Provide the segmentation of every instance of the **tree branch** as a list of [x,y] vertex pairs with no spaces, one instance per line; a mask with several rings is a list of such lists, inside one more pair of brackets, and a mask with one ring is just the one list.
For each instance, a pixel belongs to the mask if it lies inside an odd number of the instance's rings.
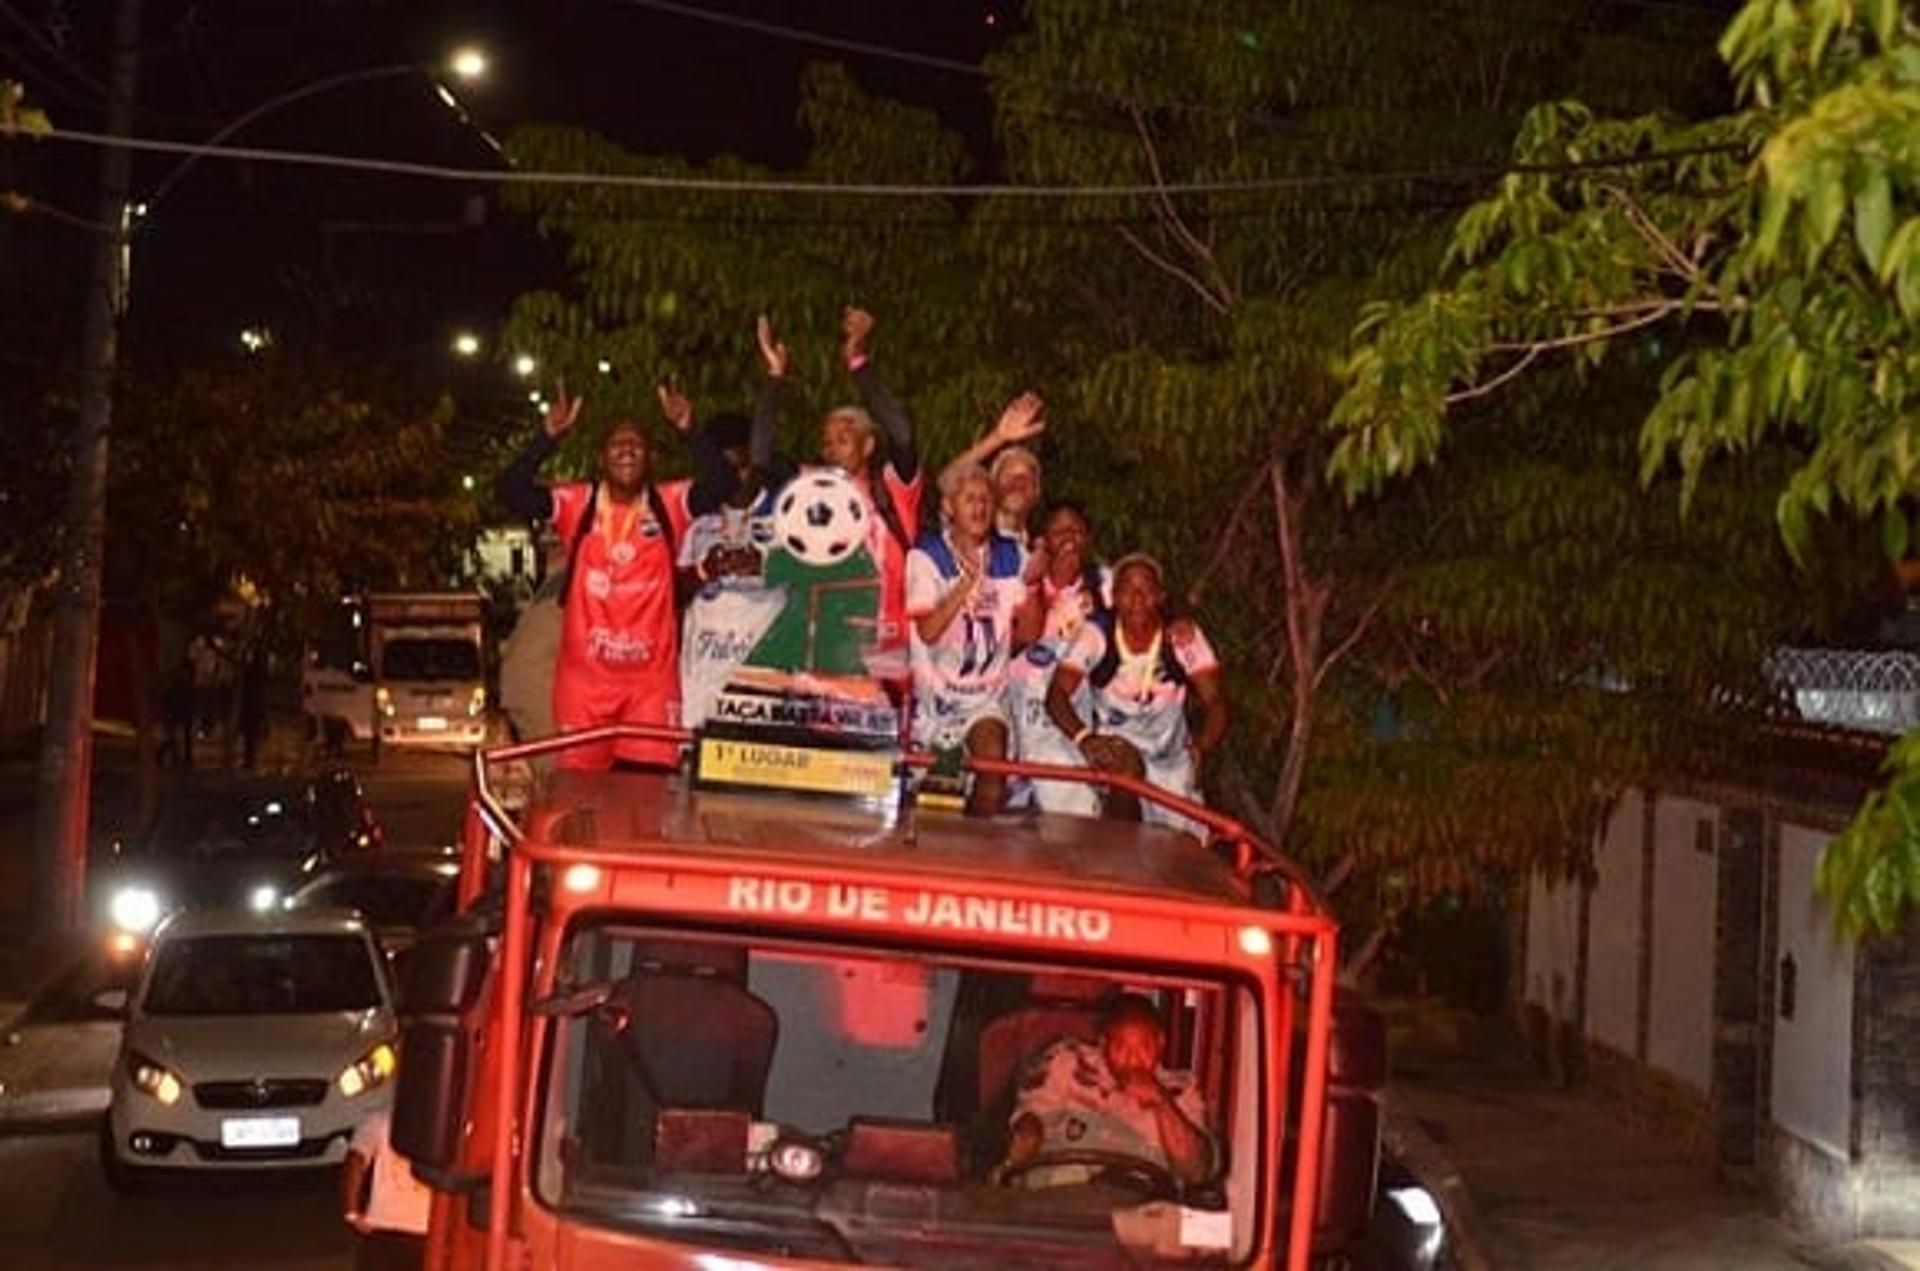
[[1538,347],[1529,347],[1525,353],[1512,365],[1492,379],[1470,388],[1447,394],[1443,399],[1443,405],[1449,406],[1468,401],[1490,394],[1520,376],[1544,351]]
[[1183,282],[1198,294],[1209,307],[1223,315],[1228,312],[1228,305],[1211,291],[1201,279],[1175,262],[1156,252],[1128,227],[1124,225],[1115,225],[1114,229],[1135,251],[1164,272]]
[[1390,577],[1382,586],[1380,591],[1356,621],[1354,627],[1342,641],[1322,659],[1313,676],[1313,686],[1317,691],[1333,667],[1359,643],[1390,596],[1394,583]]
[[1667,300],[1654,303],[1635,318],[1599,329],[1530,342],[1500,342],[1483,346],[1482,352],[1523,352],[1521,357],[1493,378],[1471,387],[1446,395],[1442,405],[1453,405],[1487,395],[1515,379],[1527,369],[1544,353],[1601,342],[1654,324],[1665,319],[1685,306],[1682,300]]
[[1197,608],[1204,592],[1204,586],[1212,574],[1226,559],[1228,548],[1237,536],[1238,528],[1246,512],[1265,485],[1267,478],[1266,465],[1262,465],[1253,475],[1233,505],[1224,529],[1210,557],[1189,586],[1186,598],[1189,608]]
[[1188,226],[1165,189],[1167,183],[1151,133],[1143,115],[1138,109],[1128,109],[1142,143],[1154,185],[1163,222],[1176,239],[1198,260],[1203,263],[1217,290],[1215,294],[1228,306],[1236,300],[1234,289],[1226,280],[1211,249]]
[[1681,276],[1691,283],[1700,280],[1700,268],[1697,262],[1687,256],[1671,238],[1666,235],[1625,189],[1616,185],[1605,185],[1605,189],[1619,205],[1629,224],[1641,238]]

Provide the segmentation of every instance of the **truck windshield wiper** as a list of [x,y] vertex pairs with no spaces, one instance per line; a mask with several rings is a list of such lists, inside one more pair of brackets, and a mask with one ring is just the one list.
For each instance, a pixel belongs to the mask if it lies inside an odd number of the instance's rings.
[[[811,1207],[743,1209],[696,1198],[659,1196],[642,1199],[629,1193],[609,1208],[617,1208],[623,1217],[657,1230],[663,1229],[711,1239],[735,1239],[757,1252],[776,1252],[784,1256],[828,1256],[848,1264],[866,1262],[835,1223],[812,1211]],[[812,1248],[768,1248],[797,1237],[808,1241]]]

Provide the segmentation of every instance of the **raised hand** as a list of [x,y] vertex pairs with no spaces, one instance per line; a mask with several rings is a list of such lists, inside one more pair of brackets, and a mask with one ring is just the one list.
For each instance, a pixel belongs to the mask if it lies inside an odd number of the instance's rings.
[[776,339],[770,317],[764,314],[756,320],[756,339],[760,353],[766,366],[768,376],[775,379],[784,378],[788,372],[790,361],[787,346]]
[[550,439],[559,440],[577,421],[585,399],[578,397],[568,397],[563,380],[556,383],[555,398],[546,408],[543,423],[545,433]]
[[1021,444],[1041,434],[1046,428],[1044,399],[1029,390],[1012,399],[1003,410],[994,428],[994,438],[1001,445]]
[[866,343],[874,326],[874,317],[867,311],[855,306],[849,306],[844,311],[842,324],[844,357],[850,362],[867,354]]
[[663,415],[676,431],[684,435],[691,432],[695,420],[692,403],[672,380],[662,380],[657,387],[658,399]]

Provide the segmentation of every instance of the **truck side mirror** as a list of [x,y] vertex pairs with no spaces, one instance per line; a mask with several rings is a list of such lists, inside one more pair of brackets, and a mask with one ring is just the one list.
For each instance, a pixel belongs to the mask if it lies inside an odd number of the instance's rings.
[[402,1024],[402,1061],[395,1088],[391,1127],[392,1144],[430,1184],[452,1186],[450,1175],[458,1160],[474,1042],[464,1018],[479,1000],[489,961],[489,931],[484,920],[465,915],[424,933],[407,958],[398,1001]]

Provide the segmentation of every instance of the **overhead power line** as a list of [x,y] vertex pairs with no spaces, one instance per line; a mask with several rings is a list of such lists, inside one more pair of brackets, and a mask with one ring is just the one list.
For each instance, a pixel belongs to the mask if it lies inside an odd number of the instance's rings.
[[726,194],[867,198],[915,198],[1110,199],[1177,195],[1244,194],[1401,183],[1477,180],[1513,174],[1552,174],[1642,167],[1709,155],[1743,153],[1747,148],[1730,142],[1550,164],[1464,165],[1423,169],[1311,173],[1243,180],[1077,185],[854,183],[784,179],[743,179],[559,170],[483,169],[306,151],[221,145],[126,136],[55,127],[36,136],[90,146],[376,174],[439,181]]

